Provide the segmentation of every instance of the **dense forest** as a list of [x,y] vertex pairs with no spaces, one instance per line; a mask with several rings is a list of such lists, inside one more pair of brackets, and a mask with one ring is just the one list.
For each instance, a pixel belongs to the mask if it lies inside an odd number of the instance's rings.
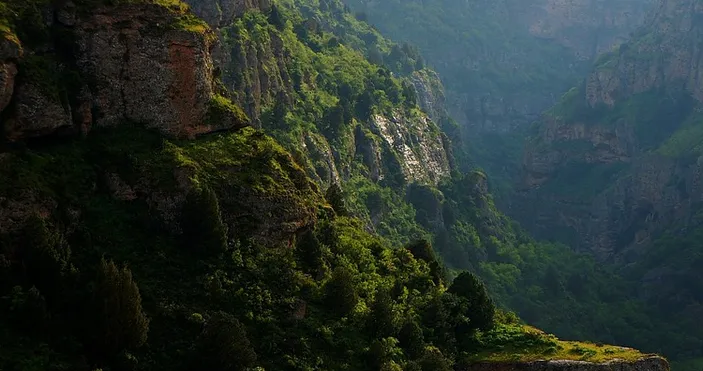
[[[627,346],[671,357],[676,370],[695,370],[703,341],[692,320],[701,307],[689,307],[679,321],[667,321],[676,299],[687,305],[700,294],[698,224],[686,224],[689,232],[664,234],[653,242],[648,255],[621,269],[565,239],[543,236],[543,243],[498,209],[491,190],[510,198],[528,122],[557,98],[540,99],[539,107],[483,119],[503,128],[491,137],[511,148],[501,159],[505,146],[471,137],[474,112],[456,115],[457,98],[535,90],[564,91],[587,70],[588,61],[573,55],[565,45],[527,37],[499,22],[506,4],[475,1],[451,27],[431,12],[402,44],[383,37],[371,20],[385,16],[381,7],[358,13],[338,0],[282,0],[278,1],[180,0],[12,0],[0,2],[0,176],[0,370],[461,370],[475,363],[555,359],[636,362],[648,356]],[[463,45],[480,60],[477,74],[462,75],[461,57],[440,62],[422,37],[423,26],[450,27],[453,36],[440,46]],[[643,296],[641,277],[662,265],[686,267],[673,286],[650,281]],[[499,67],[530,60],[512,76],[490,69],[492,57],[519,44],[521,50]],[[484,31],[487,38],[463,37],[457,25],[464,22]],[[574,106],[570,102],[568,93],[551,112]],[[384,27],[403,27],[399,20],[385,18]]]

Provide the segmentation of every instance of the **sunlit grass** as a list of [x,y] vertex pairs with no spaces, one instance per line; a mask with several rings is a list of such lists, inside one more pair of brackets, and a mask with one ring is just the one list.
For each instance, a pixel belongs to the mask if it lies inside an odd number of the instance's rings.
[[649,356],[631,348],[586,342],[564,341],[533,327],[519,324],[500,324],[493,330],[479,336],[482,350],[468,356],[466,361],[470,363],[482,361],[499,362],[525,362],[541,360],[566,360],[585,361],[595,363],[601,363],[613,360],[635,361]]

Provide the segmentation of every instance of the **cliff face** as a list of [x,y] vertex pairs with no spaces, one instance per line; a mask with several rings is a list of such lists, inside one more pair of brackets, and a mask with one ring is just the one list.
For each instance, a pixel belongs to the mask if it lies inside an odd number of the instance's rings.
[[530,33],[536,37],[553,40],[573,51],[578,59],[591,60],[602,53],[607,52],[626,41],[629,37],[631,32],[644,23],[649,10],[654,4],[656,0],[629,0],[615,1],[593,0],[544,0],[532,5],[522,16],[527,25]]
[[17,74],[17,60],[22,56],[22,50],[17,40],[11,39],[11,35],[7,35],[3,34],[0,38],[0,113],[4,110],[10,102],[13,94],[15,82],[15,78]]
[[[448,177],[450,172],[451,144],[441,133],[433,119],[447,115],[442,96],[430,97],[423,93],[435,94],[435,80],[414,78],[416,89],[422,93],[417,102],[424,108],[428,108],[430,120],[424,113],[395,110],[374,115],[348,134],[351,141],[338,144],[341,149],[333,150],[328,137],[309,135],[294,139],[296,145],[305,150],[307,156],[317,163],[309,174],[324,187],[340,181],[340,176],[349,179],[357,153],[361,155],[369,172],[368,176],[375,181],[383,180],[390,173],[399,172],[400,182],[416,182],[436,184],[440,180]],[[321,89],[314,77],[319,73],[308,66],[301,69],[300,60],[306,60],[313,64],[322,63],[306,53],[301,54],[300,46],[290,41],[291,35],[272,30],[257,33],[251,28],[262,20],[261,13],[270,13],[270,5],[265,3],[238,3],[236,17],[226,21],[210,23],[219,25],[214,32],[220,37],[213,53],[214,63],[225,87],[232,92],[232,99],[243,107],[255,126],[271,129],[277,124],[268,119],[273,112],[294,110],[296,97],[306,90]],[[311,19],[295,32],[316,34],[325,26],[332,32],[340,32],[341,26],[324,25],[326,17],[318,14],[310,14]],[[198,15],[208,18],[208,11],[202,7],[203,2],[192,0],[191,4]],[[340,18],[341,9],[329,9]],[[374,138],[358,135],[364,130]],[[423,73],[434,74],[431,70]],[[341,19],[337,22],[350,22]]]
[[[586,71],[589,62],[601,53],[610,50],[628,38],[630,32],[642,24],[655,0],[536,0],[528,1],[506,0],[487,2],[395,2],[348,0],[348,4],[357,11],[363,11],[372,23],[395,38],[417,45],[441,75],[448,90],[447,97],[450,114],[468,130],[467,138],[485,132],[507,132],[529,124],[545,109],[553,105],[564,91]],[[495,27],[495,24],[511,24],[510,28]]]
[[[61,7],[48,9],[49,28],[70,36],[53,42],[48,40],[37,47],[26,49],[21,60],[15,43],[5,40],[2,54],[5,61],[20,60],[20,74],[12,89],[13,62],[3,62],[3,103],[8,100],[9,93],[13,92],[14,104],[6,107],[4,129],[6,139],[17,140],[61,132],[87,132],[91,126],[113,126],[125,121],[141,123],[169,135],[185,137],[246,125],[246,119],[240,111],[221,103],[213,89],[213,65],[210,52],[214,38],[211,31],[200,21],[177,10],[151,4],[137,4],[95,9],[88,15],[81,13],[70,2]],[[213,116],[222,116],[217,120],[208,120]]]
[[[449,149],[445,147],[444,135],[439,130],[426,116],[422,115],[415,117],[407,117],[403,115],[393,115],[389,117],[379,115],[372,118],[371,123],[371,130],[377,137],[382,138],[384,145],[391,149],[395,156],[395,160],[400,165],[403,176],[406,182],[416,182],[426,184],[437,184],[440,180],[448,178],[450,170],[448,156]],[[375,156],[379,157],[381,162],[391,160],[377,150]]]
[[[695,146],[688,145],[697,135],[697,107],[703,99],[698,81],[700,25],[696,20],[703,10],[696,1],[660,1],[647,26],[640,30],[637,38],[601,58],[584,82],[565,96],[562,102],[544,116],[535,136],[528,144],[524,159],[524,175],[522,185],[526,189],[527,204],[549,202],[551,208],[531,208],[519,218],[536,231],[544,231],[555,225],[564,226],[580,245],[596,251],[602,257],[612,256],[626,247],[646,247],[652,238],[669,226],[686,221],[692,215],[699,200],[700,171]],[[587,191],[571,192],[576,188],[591,188]],[[522,203],[517,209],[528,210]],[[539,217],[528,217],[535,212]]]
[[699,81],[699,71],[702,62],[700,48],[696,41],[700,39],[703,28],[698,19],[703,13],[703,5],[694,1],[660,1],[648,22],[648,26],[642,29],[633,41],[621,47],[616,55],[604,60],[588,78],[586,82],[586,95],[589,105],[593,107],[599,104],[610,106],[633,95],[661,87],[671,87],[678,85],[689,92],[698,102],[703,101],[703,89]]

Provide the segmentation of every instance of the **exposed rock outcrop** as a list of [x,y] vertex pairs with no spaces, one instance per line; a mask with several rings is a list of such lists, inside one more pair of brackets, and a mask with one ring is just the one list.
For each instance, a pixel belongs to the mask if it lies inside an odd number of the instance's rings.
[[178,28],[178,19],[167,9],[153,5],[140,5],[110,9],[101,9],[93,12],[89,19],[79,21],[76,27],[77,67],[86,78],[95,83],[91,86],[95,112],[94,120],[97,126],[114,126],[126,120],[138,122],[172,135],[189,137],[206,132],[229,128],[220,126],[222,122],[213,122],[203,126],[213,95],[213,65],[209,52],[213,38],[209,30],[200,28],[196,25],[191,29]]
[[523,185],[528,188],[537,187],[549,179],[554,171],[567,163],[608,164],[616,162],[629,162],[636,151],[636,140],[632,129],[629,125],[624,123],[611,127],[607,127],[582,123],[568,123],[557,117],[544,116],[539,136],[540,140],[528,143],[524,159],[525,176]]
[[11,140],[33,137],[38,137],[58,132],[72,127],[72,121],[71,114],[68,108],[63,106],[55,92],[51,92],[40,86],[41,82],[35,81],[23,81],[18,83],[14,92],[15,102],[14,113],[5,123],[4,129],[6,137]]
[[432,121],[427,117],[423,115],[416,117],[409,117],[397,112],[393,116],[387,117],[376,114],[371,121],[371,131],[385,141],[394,152],[398,159],[405,180],[409,182],[415,182],[435,184],[451,173],[447,151],[444,147],[445,142],[442,137],[443,135]]
[[703,101],[703,86],[700,82],[699,74],[703,61],[702,47],[696,41],[700,39],[703,28],[699,18],[703,15],[703,4],[696,1],[662,0],[649,20],[648,25],[639,32],[634,42],[623,45],[617,53],[607,57],[603,61],[588,78],[586,82],[586,97],[591,107],[601,103],[610,106],[632,95],[660,87],[684,86],[698,101]]
[[703,102],[703,89],[698,81],[701,63],[700,40],[703,34],[699,19],[703,12],[703,5],[691,0],[660,0],[656,10],[634,40],[621,46],[619,51],[603,56],[579,89],[552,112],[546,114],[525,152],[523,185],[526,190],[514,205],[512,214],[538,236],[557,235],[576,246],[590,249],[602,258],[617,258],[632,250],[646,248],[653,238],[670,226],[679,223],[686,224],[700,201],[701,170],[699,156],[673,143],[681,153],[665,155],[659,148],[688,118],[698,114],[695,105]]
[[420,71],[415,71],[411,77],[414,87],[416,91],[419,105],[422,109],[433,121],[437,123],[448,116],[445,93],[439,74],[431,70],[425,69]]
[[579,59],[590,60],[600,54],[608,51],[626,41],[629,37],[630,32],[643,24],[647,15],[655,0],[622,0],[618,1],[594,0],[545,0],[530,8],[523,16],[527,22],[530,33],[537,37],[554,40],[572,50]]
[[[8,139],[17,140],[53,134],[65,130],[85,133],[93,126],[114,126],[126,122],[140,123],[169,135],[180,137],[192,137],[199,134],[245,126],[246,118],[231,105],[218,100],[213,88],[215,78],[211,52],[215,37],[205,24],[185,12],[154,4],[134,4],[97,8],[89,14],[78,14],[75,6],[69,2],[60,7],[46,11],[55,13],[56,27],[70,36],[71,44],[51,45],[43,46],[37,50],[25,51],[26,58],[20,60],[17,48],[12,49],[12,43],[4,42],[0,52],[0,106],[7,105],[8,96],[13,96],[13,105],[7,109],[4,131]],[[14,81],[16,59],[28,73],[20,74],[20,81]],[[72,49],[71,57],[60,55]],[[63,49],[60,54],[55,48]]]

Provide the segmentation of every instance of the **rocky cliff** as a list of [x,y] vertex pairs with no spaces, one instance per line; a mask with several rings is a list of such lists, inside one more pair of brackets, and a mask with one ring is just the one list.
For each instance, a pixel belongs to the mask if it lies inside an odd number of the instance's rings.
[[[691,250],[699,236],[703,153],[700,145],[703,135],[701,116],[700,66],[701,18],[703,11],[698,1],[680,0],[660,0],[646,25],[635,33],[634,39],[598,59],[586,78],[562,98],[560,103],[546,112],[535,127],[524,153],[520,195],[516,197],[509,213],[538,236],[557,240],[594,254],[601,261],[614,264],[622,275],[638,284],[637,295],[649,304],[652,312],[659,316],[678,319],[680,330],[692,339],[701,339],[701,330],[689,324],[699,315],[695,309],[701,306],[701,297],[689,294],[689,284],[698,288],[702,279],[697,274],[700,261],[699,254]],[[699,351],[677,351],[684,356],[699,355]],[[686,350],[688,341],[676,347]]]
[[[456,285],[449,283],[428,242],[408,243],[429,234],[417,224],[415,211],[405,200],[407,188],[434,195],[430,219],[451,229],[459,249],[482,251],[505,267],[518,262],[493,255],[506,253],[524,262],[515,248],[530,242],[526,237],[486,235],[484,248],[475,231],[497,234],[510,223],[492,205],[485,176],[480,171],[453,182],[448,139],[417,103],[442,116],[441,99],[433,73],[424,69],[411,49],[393,44],[346,12],[340,2],[267,4],[246,2],[193,3],[202,12],[218,12],[208,19],[214,30],[194,16],[182,2],[161,0],[49,2],[13,0],[0,19],[5,42],[2,49],[3,144],[0,154],[0,283],[0,368],[169,370],[178,369],[416,369],[428,364],[449,369],[465,343],[480,345],[473,357],[515,343],[530,355],[550,353],[553,358],[607,359],[644,356],[633,349],[569,343],[519,324],[515,315],[496,311],[480,279],[464,272]],[[399,63],[369,62],[365,54],[394,59]],[[357,35],[365,36],[375,48],[359,46]],[[485,272],[493,272],[488,261],[475,260]],[[521,270],[536,274],[541,261]],[[252,116],[253,129],[238,104]],[[441,184],[447,199],[433,188]]]
[[[37,44],[25,49],[20,60],[17,40],[3,39],[3,60],[20,62],[20,71],[13,88],[5,87],[4,103],[12,91],[11,105],[3,110],[4,119],[3,131],[8,140],[17,140],[63,132],[86,132],[92,127],[114,126],[126,121],[141,123],[173,136],[188,137],[219,130],[241,127],[248,123],[243,113],[218,95],[214,87],[213,63],[210,52],[214,38],[209,28],[177,6],[173,8],[152,4],[121,5],[114,7],[100,7],[87,15],[69,1],[60,7],[51,8],[44,16],[43,27],[66,36],[61,39],[32,40]],[[13,80],[14,63],[4,63],[3,81],[7,87]],[[207,119],[216,116],[217,120]]]
[[[233,93],[232,99],[242,106],[255,124],[266,129],[275,129],[281,124],[270,120],[271,115],[283,115],[295,109],[297,99],[312,99],[311,90],[325,89],[315,77],[320,73],[313,68],[324,61],[292,40],[293,35],[282,32],[275,28],[265,28],[263,33],[254,32],[252,28],[265,22],[262,13],[271,17],[272,11],[267,3],[255,4],[231,2],[224,4],[224,8],[237,8],[236,19],[214,23],[219,39],[214,58],[215,65],[226,88]],[[396,109],[378,113],[359,123],[359,127],[348,131],[349,136],[333,150],[332,139],[328,136],[308,134],[304,137],[290,138],[296,147],[302,148],[315,164],[310,164],[310,175],[325,187],[340,180],[340,174],[347,179],[351,176],[354,159],[360,154],[372,180],[379,181],[398,171],[402,182],[436,183],[450,175],[451,144],[440,132],[436,124],[423,113]],[[324,31],[334,33],[339,40],[344,40],[346,33],[373,34],[376,39],[380,39],[376,32],[359,24],[344,11],[341,3],[331,2],[324,8],[303,10],[311,19],[295,27],[302,40]],[[193,11],[208,20],[210,12],[202,6],[210,3],[192,0]],[[416,90],[429,91],[435,87],[423,88],[423,83],[431,84],[435,82],[414,79]],[[443,101],[437,101],[431,108],[444,111]],[[275,9],[277,15],[284,11],[286,4],[280,4],[281,10]],[[417,100],[428,109],[427,99]],[[301,61],[307,61],[312,65],[300,66]],[[328,24],[332,18],[338,25]],[[436,119],[433,115],[437,111],[430,111],[430,117]]]
[[[441,75],[448,90],[447,99],[451,115],[473,135],[483,132],[505,132],[530,123],[543,110],[554,104],[562,93],[585,71],[588,64],[599,54],[610,50],[627,39],[630,33],[643,23],[648,10],[653,6],[653,0],[623,0],[613,1],[591,0],[551,0],[475,2],[392,2],[348,0],[351,7],[367,16],[369,21],[393,37],[419,46],[432,65]],[[494,27],[498,24],[512,27]],[[446,12],[445,7],[450,7],[452,11]]]
[[[699,24],[693,20],[702,10],[695,1],[660,1],[647,26],[640,30],[637,38],[601,58],[584,82],[565,96],[560,104],[545,114],[535,136],[528,145],[524,160],[525,172],[523,183],[529,194],[539,194],[555,203],[555,207],[536,212],[546,220],[530,224],[539,229],[554,224],[567,226],[582,238],[581,246],[587,246],[605,256],[630,245],[644,246],[668,224],[685,220],[699,200],[697,190],[699,171],[695,154],[681,140],[697,123],[697,106],[700,102],[697,42]],[[590,217],[569,217],[569,204],[589,212]],[[580,186],[589,191],[568,194]],[[563,192],[552,192],[555,188],[564,187]],[[571,171],[573,178],[566,178]]]
[[573,51],[578,59],[592,60],[597,56],[610,50],[628,40],[632,31],[643,25],[649,11],[653,6],[656,0],[633,0],[615,1],[593,0],[547,0],[536,2],[529,7],[527,11],[519,14],[527,26],[530,33],[536,37],[553,40]]

